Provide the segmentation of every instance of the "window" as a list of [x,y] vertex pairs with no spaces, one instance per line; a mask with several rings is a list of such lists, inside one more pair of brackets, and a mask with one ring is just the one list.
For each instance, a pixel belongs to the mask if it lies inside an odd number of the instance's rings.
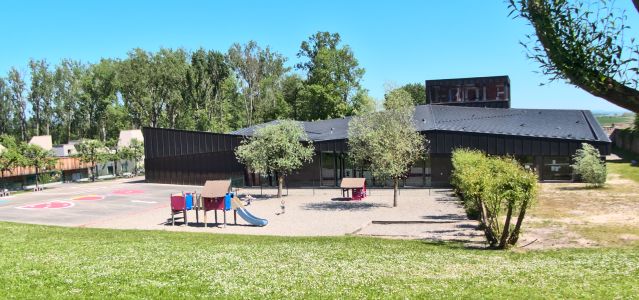
[[566,156],[552,156],[548,157],[544,157],[543,161],[542,180],[572,180],[572,170],[570,166],[570,157]]
[[496,100],[505,100],[505,86],[503,85],[497,85],[496,88]]
[[461,89],[457,87],[453,88],[450,88],[449,92],[449,96],[450,102],[459,102],[463,101],[463,98]]
[[479,90],[477,87],[473,86],[467,86],[469,87],[465,87],[465,100],[470,101],[475,101],[480,100],[479,95]]

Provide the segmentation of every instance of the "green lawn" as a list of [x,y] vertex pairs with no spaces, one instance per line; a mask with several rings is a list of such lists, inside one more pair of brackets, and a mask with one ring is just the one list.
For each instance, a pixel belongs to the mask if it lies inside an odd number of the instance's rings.
[[435,245],[418,241],[390,240],[356,237],[308,238],[267,237],[148,231],[124,231],[38,226],[0,222],[0,282],[3,292],[0,298],[165,298],[256,298],[262,296],[269,298],[439,298],[628,298],[639,296],[639,248],[562,250],[558,251],[497,251],[464,249],[453,244]]
[[639,183],[639,167],[630,165],[631,160],[639,161],[639,156],[627,151],[618,148],[614,148],[613,152],[623,159],[616,161],[611,161],[607,162],[608,169],[609,173],[615,173],[621,175],[621,177],[632,180]]

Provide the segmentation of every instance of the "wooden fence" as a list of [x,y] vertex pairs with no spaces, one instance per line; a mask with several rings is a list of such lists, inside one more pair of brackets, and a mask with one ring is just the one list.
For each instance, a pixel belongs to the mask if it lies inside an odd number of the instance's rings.
[[610,136],[611,139],[614,145],[619,148],[632,152],[639,155],[639,132],[632,131],[628,129],[615,129]]
[[[55,170],[63,171],[74,170],[86,169],[90,167],[90,164],[81,162],[78,158],[72,157],[58,157],[54,169],[48,169],[48,171]],[[35,168],[31,167],[18,167],[9,172],[3,172],[3,177],[10,177],[28,175],[35,174]],[[47,171],[45,170],[40,170],[40,172]]]

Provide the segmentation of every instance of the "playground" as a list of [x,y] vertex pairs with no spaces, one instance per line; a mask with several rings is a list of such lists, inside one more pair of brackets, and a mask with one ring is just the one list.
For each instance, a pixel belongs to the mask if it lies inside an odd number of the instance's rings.
[[[34,193],[26,193],[0,199],[0,221],[93,228],[134,229],[286,236],[326,236],[359,235],[434,240],[451,240],[476,243],[483,242],[483,232],[475,230],[476,223],[467,219],[458,202],[444,189],[401,189],[398,207],[392,208],[392,189],[369,189],[367,198],[358,201],[344,198],[339,188],[325,189],[292,189],[284,191],[285,213],[282,212],[280,199],[275,198],[276,189],[244,188],[232,190],[236,199],[242,199],[243,210],[255,218],[267,220],[267,226],[255,226],[240,215],[236,215],[234,209],[226,210],[226,225],[224,225],[224,210],[208,210],[205,224],[203,211],[187,210],[187,225],[181,216],[177,216],[173,226],[171,211],[171,195],[194,192],[201,195],[204,187],[144,183],[140,177],[103,182],[65,184],[56,188]],[[246,200],[249,194],[253,199],[249,205]]]

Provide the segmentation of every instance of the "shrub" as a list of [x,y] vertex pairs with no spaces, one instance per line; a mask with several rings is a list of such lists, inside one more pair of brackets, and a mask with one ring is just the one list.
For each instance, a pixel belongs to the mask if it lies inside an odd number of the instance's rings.
[[456,191],[462,198],[468,216],[477,216],[484,230],[487,239],[491,247],[503,249],[516,244],[521,230],[526,211],[532,204],[536,194],[538,177],[534,172],[526,170],[513,158],[490,157],[479,151],[463,149],[458,149],[453,152],[452,162],[453,166],[452,181]]
[[575,174],[580,176],[583,181],[595,187],[600,187],[604,185],[606,181],[607,173],[605,162],[600,159],[601,156],[599,151],[591,145],[586,143],[582,143],[582,148],[577,150],[576,153],[573,157],[574,163],[572,166]]

